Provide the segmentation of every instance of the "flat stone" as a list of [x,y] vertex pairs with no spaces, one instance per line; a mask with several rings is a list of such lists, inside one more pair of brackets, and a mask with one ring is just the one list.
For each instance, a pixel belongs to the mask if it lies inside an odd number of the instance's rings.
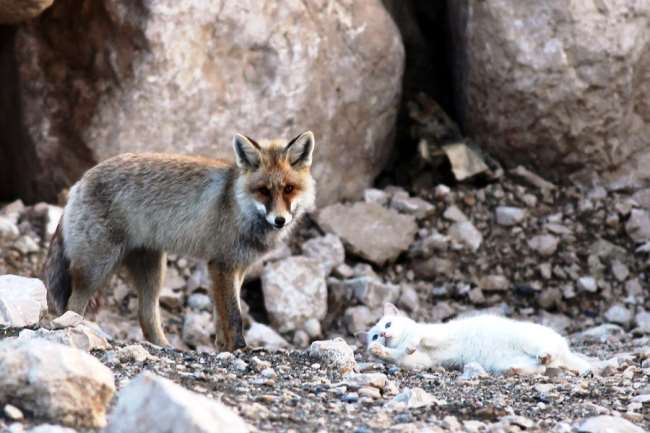
[[621,417],[602,415],[585,419],[578,424],[577,431],[581,433],[646,433],[644,429]]
[[471,251],[473,252],[477,251],[482,243],[483,239],[481,232],[469,221],[464,221],[460,222],[457,222],[451,225],[448,232],[449,237],[453,240],[463,245]]
[[351,205],[335,204],[322,209],[317,215],[316,220],[319,225],[324,231],[335,234],[341,238],[345,246],[350,252],[378,265],[382,265],[397,258],[401,253],[407,250],[413,241],[418,228],[414,216],[401,214],[391,209],[387,209],[377,204],[359,202]]
[[443,213],[443,218],[453,222],[464,222],[469,220],[465,214],[455,205],[449,205]]
[[0,240],[4,240],[10,242],[16,240],[20,236],[20,232],[18,228],[14,222],[8,218],[0,215]]
[[495,215],[497,224],[504,226],[511,226],[516,225],[520,223],[525,219],[527,215],[527,210],[515,207],[504,206],[500,206],[495,209]]
[[29,278],[13,275],[2,275],[0,278],[0,326],[13,327],[25,327],[37,325],[41,315],[47,311],[46,288],[41,280],[34,278]]
[[582,291],[593,293],[597,292],[598,288],[595,278],[594,278],[590,276],[586,276],[578,279],[577,284],[578,289]]
[[626,332],[619,325],[611,324],[603,324],[598,326],[590,328],[575,335],[577,340],[592,343],[605,343],[611,338],[621,336]]
[[29,338],[29,340],[0,341],[0,369],[3,373],[0,377],[0,401],[11,401],[24,411],[38,417],[67,425],[91,428],[100,428],[106,426],[105,412],[115,390],[114,381],[112,372],[94,357],[80,350],[43,340]]
[[533,250],[542,256],[547,257],[553,255],[557,249],[559,243],[559,239],[552,235],[545,234],[543,235],[538,235],[531,238],[528,242],[528,246]]
[[482,290],[489,291],[506,291],[510,289],[511,285],[510,281],[505,276],[501,275],[488,275],[483,277],[479,281],[479,286]]
[[49,330],[42,328],[36,330],[26,329],[22,330],[17,338],[18,340],[23,341],[35,339],[40,340],[44,340],[82,350],[88,352],[95,349],[104,350],[111,348],[110,339],[109,335],[102,331],[97,325],[90,322],[82,322],[75,326],[54,330]]
[[272,350],[283,349],[288,347],[289,343],[279,334],[272,328],[266,325],[257,322],[253,322],[250,327],[245,333],[245,338],[247,345],[253,348],[262,347]]
[[399,297],[400,293],[400,288],[397,284],[385,283],[377,278],[369,277],[360,277],[344,281],[344,283],[353,293],[357,300],[370,308],[377,308],[383,306],[386,302],[395,303]]
[[280,332],[285,332],[304,328],[304,323],[311,318],[323,320],[327,311],[327,289],[322,266],[318,260],[302,256],[292,256],[266,265],[261,278],[264,303],[273,327]]
[[432,215],[435,211],[435,206],[432,204],[418,197],[409,197],[407,193],[405,196],[399,195],[395,195],[390,202],[390,207],[401,213],[415,216],[418,219],[422,219]]
[[650,240],[650,213],[644,209],[631,209],[630,216],[626,223],[625,228],[628,235],[631,239],[638,243],[646,242]]
[[224,432],[233,433],[248,433],[250,429],[237,413],[220,402],[203,396],[145,370],[119,392],[117,403],[111,413],[106,433],[130,433],[138,431],[150,433],[220,433]]
[[610,322],[615,323],[621,325],[628,328],[631,323],[633,316],[632,312],[623,305],[618,303],[611,306],[605,313],[605,318]]
[[326,276],[330,274],[334,268],[344,263],[345,259],[345,250],[341,239],[337,236],[328,233],[324,236],[310,239],[302,244],[302,252],[304,256],[318,260],[323,268],[323,272]]
[[389,194],[382,190],[373,188],[368,189],[364,190],[363,197],[365,202],[370,203],[374,203],[379,205],[384,206],[388,205],[390,198]]
[[635,317],[635,321],[636,331],[646,334],[650,334],[650,312],[642,310],[637,313]]

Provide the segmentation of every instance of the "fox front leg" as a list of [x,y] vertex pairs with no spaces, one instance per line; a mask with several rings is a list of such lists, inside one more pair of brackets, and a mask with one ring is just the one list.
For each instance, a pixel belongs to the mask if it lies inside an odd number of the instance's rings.
[[215,261],[208,262],[209,271],[212,279],[212,287],[214,307],[216,318],[217,347],[228,352],[247,347],[243,334],[243,323],[241,315],[240,301],[239,296],[241,285],[243,281],[243,273],[237,270],[229,269]]

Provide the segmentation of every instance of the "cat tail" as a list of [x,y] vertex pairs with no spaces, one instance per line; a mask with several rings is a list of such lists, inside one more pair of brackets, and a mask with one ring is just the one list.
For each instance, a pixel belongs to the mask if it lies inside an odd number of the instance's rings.
[[575,372],[579,373],[580,375],[584,375],[592,370],[592,366],[590,362],[586,359],[579,355],[572,352],[568,352],[564,357],[563,361],[563,367]]

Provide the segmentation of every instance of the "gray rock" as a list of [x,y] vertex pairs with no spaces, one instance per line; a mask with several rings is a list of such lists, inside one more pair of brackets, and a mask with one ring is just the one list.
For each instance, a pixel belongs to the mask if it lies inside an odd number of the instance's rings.
[[175,267],[169,267],[166,272],[160,295],[160,304],[168,308],[173,310],[182,308],[184,297],[184,290],[186,285],[186,281],[179,273]]
[[628,278],[629,274],[629,270],[627,266],[620,261],[616,260],[611,263],[611,269],[612,273],[619,282],[623,282]]
[[212,315],[206,312],[198,312],[189,310],[185,312],[181,335],[184,342],[191,347],[208,346],[212,345],[213,343],[212,333],[215,332],[215,326]]
[[646,242],[650,240],[650,214],[647,210],[641,209],[632,209],[628,220],[626,223],[625,228],[628,235],[631,239],[638,243]]
[[370,327],[381,317],[381,311],[377,310],[371,311],[366,305],[360,305],[347,308],[343,316],[343,321],[349,333],[353,335],[366,331]]
[[323,268],[323,272],[326,276],[330,274],[334,268],[344,263],[345,259],[345,252],[343,244],[338,236],[327,234],[324,236],[310,239],[302,244],[302,251],[304,256],[318,260]]
[[642,310],[637,313],[635,317],[635,321],[636,331],[646,334],[650,334],[650,312]]
[[386,386],[388,379],[386,375],[382,373],[355,373],[351,372],[344,375],[342,383],[351,390],[357,390],[363,387],[369,386],[374,387],[382,391]]
[[504,226],[512,226],[521,223],[525,219],[527,215],[527,210],[515,207],[503,206],[498,206],[495,211],[496,220],[497,224]]
[[304,322],[304,331],[308,334],[310,338],[315,338],[321,336],[322,332],[320,321],[314,318],[311,318]]
[[400,288],[397,284],[385,283],[376,278],[370,277],[360,277],[344,281],[344,284],[350,288],[357,300],[370,308],[377,308],[383,306],[385,302],[395,303],[399,297],[400,293]]
[[52,320],[51,324],[53,329],[61,329],[76,326],[84,322],[84,318],[76,312],[68,310],[62,315]]
[[261,323],[253,322],[245,334],[245,339],[248,345],[253,348],[262,347],[272,350],[287,348],[290,344],[272,328]]
[[132,344],[118,349],[117,354],[118,359],[122,362],[133,362],[140,363],[144,362],[149,359],[153,358],[145,348],[138,344]]
[[642,428],[621,417],[615,416],[602,415],[588,418],[579,423],[576,430],[581,433],[645,433],[646,431]]
[[407,285],[402,285],[401,290],[401,294],[398,301],[398,305],[405,308],[413,313],[416,310],[419,304],[419,300],[417,292],[413,286]]
[[309,344],[311,340],[309,335],[306,331],[302,329],[297,329],[294,334],[292,341],[295,346],[302,349],[306,348]]
[[590,328],[575,335],[576,340],[591,343],[604,343],[613,338],[621,336],[625,333],[624,329],[617,325],[613,324],[604,324]]
[[0,326],[13,327],[26,327],[38,324],[41,314],[47,312],[46,289],[41,280],[34,278],[29,278],[13,275],[2,275],[0,278]]
[[462,374],[459,378],[459,380],[471,380],[479,378],[487,377],[488,375],[487,373],[481,364],[475,362],[471,362],[464,365]]
[[100,428],[105,426],[105,412],[115,390],[114,381],[112,372],[94,357],[80,350],[38,339],[22,340],[0,342],[0,369],[3,373],[0,377],[0,401],[12,401],[22,410],[41,418],[58,422],[68,425],[90,428]]
[[77,433],[76,430],[69,428],[57,425],[49,424],[44,424],[33,428],[27,431],[27,433]]
[[408,409],[412,409],[431,406],[432,405],[436,405],[440,403],[433,395],[425,391],[422,388],[417,387],[413,388],[407,388],[399,394],[394,397],[387,405],[390,410],[397,410],[405,408]]
[[20,252],[22,255],[26,255],[39,252],[40,250],[39,246],[36,240],[31,237],[27,235],[23,235],[18,238],[13,244],[13,248]]
[[336,204],[323,209],[317,214],[316,221],[324,231],[335,234],[340,237],[350,252],[378,265],[382,265],[395,259],[410,246],[418,229],[413,216],[409,215],[403,215],[391,209],[387,209],[374,203],[367,203],[360,202],[350,205]]
[[595,278],[594,278],[590,276],[584,276],[586,277],[582,277],[577,280],[577,286],[579,290],[587,292],[594,293],[598,290],[598,287]]
[[210,312],[212,309],[212,303],[209,295],[202,293],[194,293],[188,297],[187,303],[188,307],[194,310]]
[[441,276],[452,277],[456,268],[456,264],[451,260],[434,256],[426,260],[417,260],[412,263],[412,267],[416,277],[423,279],[432,279]]
[[623,305],[618,303],[611,306],[605,313],[605,318],[610,322],[618,324],[628,328],[633,318],[633,313]]
[[104,332],[94,323],[84,321],[75,326],[56,330],[49,330],[41,328],[36,330],[26,329],[22,330],[17,338],[18,340],[23,341],[34,339],[40,340],[44,340],[82,350],[88,352],[96,349],[105,350],[111,347],[109,341],[110,337]]
[[559,239],[552,235],[545,234],[535,236],[528,241],[528,246],[542,256],[547,257],[553,255],[557,249],[559,243]]
[[312,343],[309,349],[309,356],[319,360],[329,366],[336,368],[343,374],[357,370],[357,365],[354,356],[353,349],[340,337],[333,340],[328,340],[316,341]]
[[364,190],[363,197],[365,202],[370,203],[374,203],[383,206],[389,205],[390,198],[389,194],[382,190],[373,188],[368,189]]
[[20,236],[20,232],[16,224],[8,218],[0,215],[0,240],[8,241],[10,242],[16,240]]
[[469,221],[464,221],[460,222],[457,222],[451,225],[448,232],[449,237],[454,241],[461,244],[473,252],[478,250],[483,240],[481,232]]
[[422,219],[432,215],[435,211],[435,206],[432,204],[418,197],[409,197],[408,194],[402,195],[394,195],[389,206],[401,213],[415,216],[418,219]]
[[469,220],[465,214],[455,205],[450,205],[452,206],[447,207],[443,214],[443,218],[453,222],[464,222]]
[[220,402],[190,391],[168,380],[149,372],[145,371],[132,380],[119,393],[116,406],[112,411],[106,433],[131,433],[137,431],[152,433],[215,433],[219,432],[240,433],[248,433],[250,429],[237,413]]
[[322,267],[319,261],[304,256],[295,256],[266,265],[261,278],[265,306],[274,327],[281,332],[285,332],[303,328],[305,321],[311,318],[322,320],[327,312],[327,289]]

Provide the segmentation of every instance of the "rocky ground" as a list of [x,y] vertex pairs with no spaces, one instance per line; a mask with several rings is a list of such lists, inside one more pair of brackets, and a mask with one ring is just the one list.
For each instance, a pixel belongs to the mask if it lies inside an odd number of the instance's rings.
[[[414,184],[407,190],[397,187],[367,190],[361,202],[331,205],[306,219],[289,243],[268,256],[252,270],[243,292],[247,312],[247,342],[263,348],[233,355],[216,355],[204,265],[186,257],[170,257],[162,303],[166,330],[176,349],[162,350],[144,344],[149,355],[119,356],[127,342],[143,342],[135,315],[137,300],[124,280],[117,277],[101,296],[102,307],[94,318],[101,332],[89,324],[70,323],[55,331],[23,331],[23,342],[37,336],[88,350],[113,372],[120,397],[129,379],[146,369],[236,410],[247,424],[261,431],[417,431],[597,431],[608,422],[614,423],[613,431],[641,431],[650,427],[649,349],[650,309],[648,262],[650,251],[650,190],[632,191],[609,185],[590,188],[558,187],[521,168],[505,173],[498,169],[480,183],[422,189]],[[547,324],[570,336],[580,351],[605,361],[596,377],[582,378],[559,372],[533,377],[481,377],[460,380],[461,373],[439,370],[409,373],[375,363],[356,347],[357,369],[363,376],[346,376],[328,360],[307,349],[312,341],[341,338],[355,348],[354,335],[373,324],[388,300],[418,320],[439,321],[485,310]],[[42,204],[27,208],[17,201],[0,209],[0,273],[38,277],[47,241],[61,212],[59,207]],[[4,337],[16,336],[21,328],[53,327],[41,318],[44,302],[39,284],[5,280],[0,286],[0,299],[5,302],[0,318]],[[52,417],[28,407],[16,424],[6,408],[0,426],[16,432]],[[135,385],[167,388],[155,378],[144,377]],[[17,291],[5,289],[19,283],[27,288],[22,299],[9,299]],[[4,401],[20,407],[20,402],[7,397]],[[614,417],[587,421],[598,415]],[[115,411],[121,404],[110,399]]]

